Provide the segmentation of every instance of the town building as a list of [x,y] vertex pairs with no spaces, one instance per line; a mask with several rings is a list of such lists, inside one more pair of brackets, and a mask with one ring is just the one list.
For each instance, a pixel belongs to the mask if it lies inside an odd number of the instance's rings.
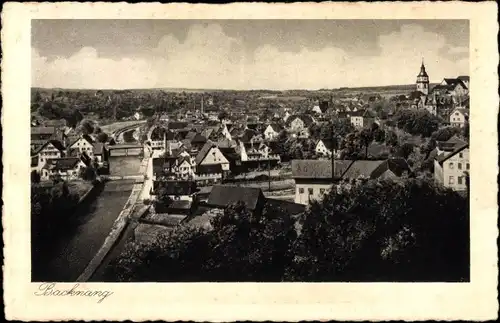
[[454,136],[445,142],[437,142],[437,146],[434,152],[432,153],[434,157],[434,179],[443,186],[458,191],[463,191],[467,190],[467,183],[466,178],[470,170],[469,157],[469,144],[455,136]]
[[[158,180],[153,182],[153,187],[151,188],[150,195],[151,199],[157,201],[155,210],[159,213],[166,212],[171,213],[190,214],[193,208],[197,203],[197,195],[198,189],[195,181],[191,180]],[[170,204],[166,205],[162,203],[161,199],[167,197],[170,199]]]
[[[36,169],[39,170],[45,165],[48,160],[53,159],[57,159],[61,158],[65,156],[65,148],[60,141],[56,140],[48,140],[34,154],[32,157],[37,157]],[[33,165],[35,163],[32,163],[32,167]]]
[[332,176],[332,160],[292,160],[292,176],[295,181],[295,203],[306,205],[315,200],[321,200],[323,196],[329,192],[334,184],[338,191],[342,187],[349,188],[352,182],[364,179],[389,178],[398,178],[409,175],[411,170],[406,161],[401,158],[396,158],[385,160],[334,160],[334,175]]
[[309,137],[309,133],[308,129],[311,124],[316,122],[314,118],[311,115],[303,114],[301,115],[293,115],[289,117],[286,121],[287,129],[293,136],[298,137],[307,138]]
[[109,151],[104,143],[95,143],[93,147],[93,152],[94,158],[101,167],[104,163],[109,161]]
[[316,144],[315,150],[316,154],[324,156],[331,156],[332,152],[333,149],[334,151],[334,142],[331,140],[329,140],[319,139]]
[[65,143],[65,136],[63,131],[53,126],[48,127],[31,127],[30,130],[31,133],[30,138],[31,139],[30,143],[30,147],[32,151],[36,151],[42,146],[49,140],[59,140],[60,142]]
[[84,153],[88,155],[89,157],[93,158],[93,154],[94,146],[93,148],[94,143],[93,139],[88,135],[82,135],[67,147],[69,149],[74,150],[72,149],[78,150],[80,154]]
[[272,123],[274,124],[270,124],[265,128],[264,132],[264,136],[266,140],[273,140],[277,138],[281,130],[283,130],[283,127],[280,125],[276,123]]
[[470,87],[469,81],[470,83],[470,77],[465,75],[461,75],[463,76],[458,76],[457,79],[459,79],[466,87],[468,91],[469,89],[469,85]]
[[416,90],[420,92],[424,95],[428,95],[429,93],[429,77],[426,71],[425,66],[423,61],[422,59],[421,69],[420,67],[420,72],[417,76],[416,86]]
[[257,214],[261,213],[266,202],[265,196],[260,188],[244,187],[229,185],[214,185],[206,202],[207,206],[214,208],[225,209],[229,205],[240,201],[243,202],[248,210]]
[[455,108],[450,115],[449,118],[450,125],[454,127],[460,127],[460,128],[464,127],[468,120],[469,115],[467,110],[463,108]]
[[41,180],[49,180],[58,177],[64,180],[71,180],[79,178],[80,170],[90,166],[90,159],[83,156],[79,157],[69,157],[63,158],[49,159],[41,169]]
[[350,121],[352,125],[356,128],[363,128],[364,126],[364,121],[363,119],[364,111],[353,111],[355,112],[350,112]]
[[463,98],[468,95],[468,88],[461,79],[455,78],[444,78],[442,82],[434,87],[432,91],[442,95],[446,94],[456,98]]

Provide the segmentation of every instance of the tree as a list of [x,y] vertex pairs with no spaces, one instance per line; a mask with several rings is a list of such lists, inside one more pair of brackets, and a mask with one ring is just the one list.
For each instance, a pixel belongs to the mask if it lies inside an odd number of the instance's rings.
[[365,147],[365,158],[369,157],[368,156],[368,149],[369,145],[373,142],[374,136],[372,129],[367,128],[363,128],[359,135],[360,144]]
[[437,141],[446,141],[448,140],[455,135],[461,135],[462,133],[462,129],[457,127],[444,127],[432,133],[423,152],[427,154],[435,148],[437,144]]
[[385,143],[387,146],[391,146],[393,147],[397,146],[398,142],[398,138],[397,135],[394,131],[390,130],[386,130],[385,137]]
[[228,118],[228,115],[226,111],[221,111],[220,113],[219,111],[218,117],[219,121],[221,121]]
[[148,118],[152,117],[155,113],[155,108],[153,107],[141,107],[140,110],[141,114]]
[[158,190],[157,194],[157,198],[155,202],[155,209],[160,212],[161,212],[170,206],[173,201],[173,200],[169,195],[169,191],[167,187],[163,186],[161,186]]
[[282,209],[266,204],[261,214],[249,211],[243,202],[237,202],[226,207],[223,213],[211,219],[209,228],[194,228],[188,225],[178,227],[170,232],[160,234],[153,242],[140,244],[132,242],[126,245],[123,253],[110,267],[110,276],[121,281],[281,281],[284,272],[293,259],[292,246],[297,236],[294,225],[295,221]]
[[109,138],[108,134],[104,132],[100,132],[97,136],[97,141],[101,143],[105,143],[107,142]]
[[429,137],[432,133],[438,129],[440,122],[439,118],[431,114],[426,110],[422,110],[404,109],[397,112],[395,116],[397,127],[413,135],[421,135],[424,137]]
[[40,183],[41,178],[39,173],[35,170],[31,171],[31,183],[37,184]]
[[93,133],[94,131],[94,124],[92,121],[88,120],[82,120],[79,125],[77,129],[77,132],[82,134],[85,135],[89,135]]
[[92,181],[96,179],[96,169],[90,166],[86,167],[84,167],[80,168],[79,173],[79,177],[84,180],[87,181]]
[[326,195],[322,202],[313,202],[301,220],[301,234],[294,245],[294,263],[287,272],[287,279],[301,281],[455,281],[468,280],[469,256],[468,251],[469,237],[467,200],[452,190],[436,186],[432,180],[416,179],[406,179],[398,182],[387,180],[370,180],[363,184],[355,184],[352,188]]
[[38,92],[40,91],[35,91],[32,96],[31,101],[33,103],[38,103],[42,101],[42,98],[40,93]]
[[400,146],[398,146],[397,151],[397,155],[400,157],[407,159],[410,154],[414,151],[414,145],[409,143],[404,143]]
[[359,136],[359,132],[354,132],[347,135],[342,142],[342,146],[341,158],[346,159],[357,159],[361,157],[359,153],[360,152],[362,147],[361,142]]
[[469,123],[470,122],[466,121],[463,128],[463,132],[462,134],[466,141],[469,142]]

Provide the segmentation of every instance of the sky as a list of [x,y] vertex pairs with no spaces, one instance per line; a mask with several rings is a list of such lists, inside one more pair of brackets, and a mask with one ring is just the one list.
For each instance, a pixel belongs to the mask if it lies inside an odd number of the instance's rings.
[[32,20],[31,54],[32,86],[49,88],[104,89],[175,88],[208,89],[276,89],[310,89],[413,84],[423,59],[431,82],[440,82],[443,78],[469,74],[469,22],[465,20]]

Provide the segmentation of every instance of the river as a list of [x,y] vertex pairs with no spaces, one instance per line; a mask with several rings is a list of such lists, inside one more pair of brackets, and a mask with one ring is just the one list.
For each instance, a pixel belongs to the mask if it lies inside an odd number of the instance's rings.
[[[51,244],[47,251],[40,258],[44,260],[42,266],[37,266],[36,270],[32,270],[32,281],[41,281],[70,282],[76,280],[97,252],[110,232],[115,221],[122,210],[130,195],[134,182],[133,180],[109,181],[93,201],[79,208],[76,214],[72,214],[77,220],[71,223]],[[126,157],[110,157],[110,165],[111,175],[125,176],[138,174],[141,161],[136,155]]]

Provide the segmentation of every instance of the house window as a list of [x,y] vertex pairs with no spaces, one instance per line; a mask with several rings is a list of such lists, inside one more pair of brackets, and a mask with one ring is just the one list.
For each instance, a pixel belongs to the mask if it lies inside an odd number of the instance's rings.
[[303,194],[304,192],[304,188],[299,188],[299,194]]
[[458,179],[458,184],[462,184],[462,181],[463,177],[459,176]]
[[311,195],[313,194],[313,188],[309,188],[308,190],[308,194]]
[[449,184],[454,184],[454,178],[455,177],[451,176],[449,178]]
[[459,153],[459,158],[463,158],[463,153]]
[[458,163],[458,169],[462,170],[460,169],[462,169],[462,164],[460,163]]
[[323,188],[320,189],[320,194],[324,194],[325,193],[325,189]]
[[469,170],[469,163],[466,164],[466,169]]
[[455,168],[454,167],[453,163],[450,162],[449,164],[449,168],[451,169]]

